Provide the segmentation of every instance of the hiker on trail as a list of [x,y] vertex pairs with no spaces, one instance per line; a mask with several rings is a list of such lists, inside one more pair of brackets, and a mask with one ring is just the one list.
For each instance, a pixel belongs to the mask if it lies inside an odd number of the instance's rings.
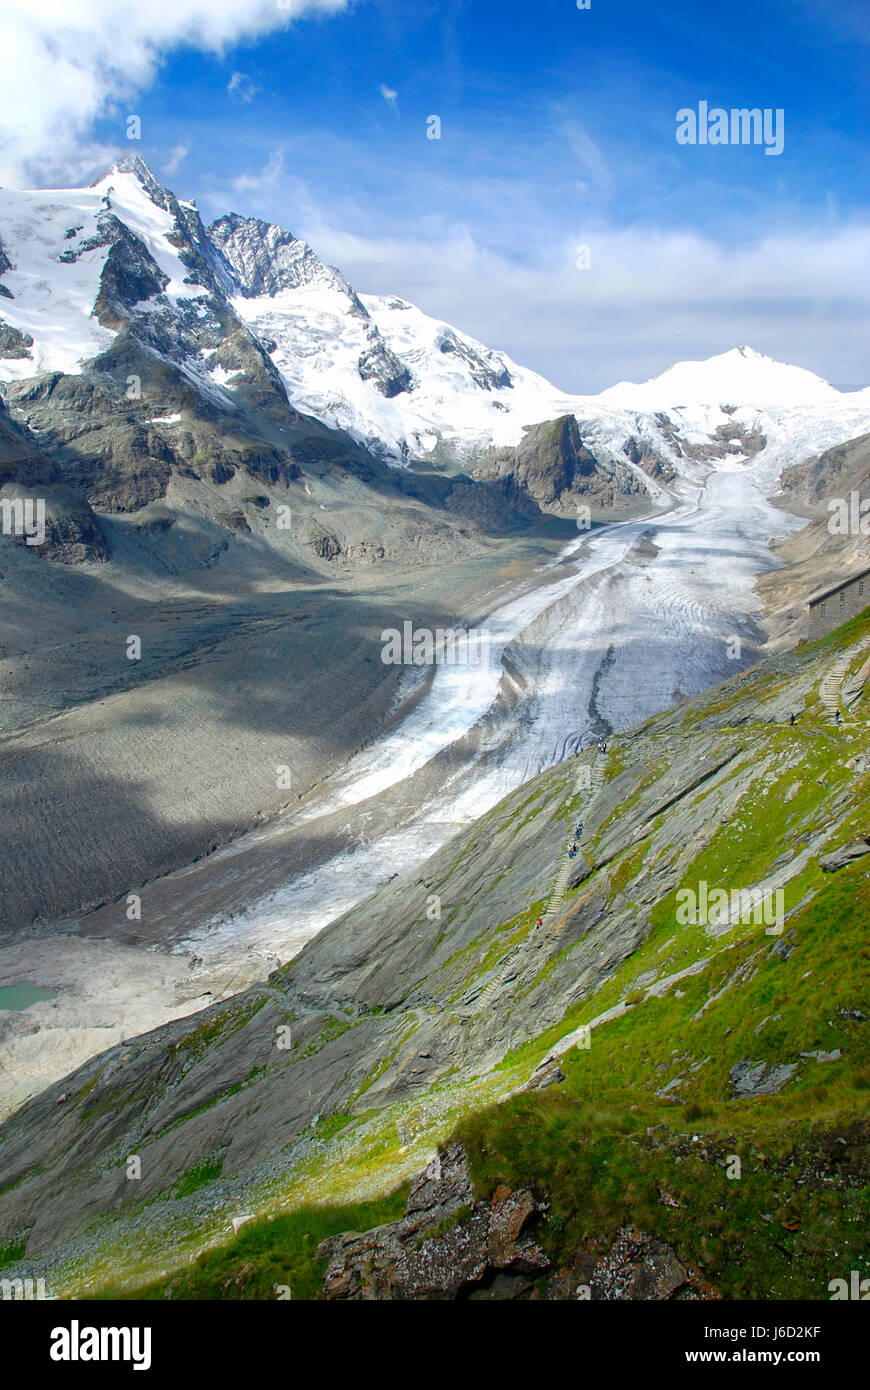
[[536,922],[536,929],[541,928],[543,924],[543,920],[540,916]]
[[582,834],[583,828],[583,823],[582,821],[578,823],[575,834],[577,838]]
[[839,727],[841,720],[840,712],[838,708],[835,712],[835,725]]
[[790,716],[790,725],[794,727],[795,721],[795,714],[792,712]]

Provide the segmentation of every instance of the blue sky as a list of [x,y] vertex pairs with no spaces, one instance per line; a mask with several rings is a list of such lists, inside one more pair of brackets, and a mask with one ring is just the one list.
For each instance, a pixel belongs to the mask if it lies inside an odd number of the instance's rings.
[[[246,37],[200,35],[186,45],[182,19],[173,38],[168,0],[165,31],[145,81],[128,73],[79,135],[99,151],[127,148],[123,120],[132,111],[142,117],[142,140],[134,146],[180,196],[195,197],[206,220],[230,209],[279,222],[307,239],[363,292],[397,292],[544,373],[568,390],[597,390],[620,377],[644,378],[682,357],[708,355],[742,343],[809,367],[844,387],[870,382],[870,240],[867,70],[870,11],[866,1],[736,0],[726,4],[594,0],[587,12],[570,0],[350,0],[307,0],[317,8],[293,19],[260,0],[237,0],[252,12]],[[785,139],[782,155],[766,156],[762,147],[678,146],[675,113],[702,100],[714,105],[783,108]],[[441,140],[426,139],[427,116],[441,119]],[[577,268],[577,246],[590,246],[590,269]],[[178,0],[190,12],[199,0]]]
[[[870,7],[839,8],[771,0],[705,6],[680,0],[663,5],[635,0],[594,0],[590,11],[578,11],[572,0],[502,3],[497,0],[359,0],[343,13],[308,20],[219,57],[187,51],[169,59],[152,89],[139,103],[151,152],[182,143],[191,147],[184,175],[201,196],[266,163],[275,149],[286,150],[286,167],[323,201],[355,208],[358,232],[472,221],[497,243],[513,246],[517,234],[498,195],[520,194],[523,210],[553,224],[579,225],[590,214],[723,231],[753,215],[772,225],[804,209],[844,213],[865,206],[870,160],[865,136],[870,108],[867,68]],[[704,98],[712,104],[784,108],[787,146],[780,157],[764,157],[754,147],[684,149],[674,139],[675,111]],[[425,140],[426,117],[436,112],[443,122],[441,141]],[[293,187],[288,181],[282,202],[293,212]],[[259,205],[250,190],[242,212]],[[243,74],[234,91],[227,91],[234,72]],[[394,103],[381,96],[382,87],[396,92]]]

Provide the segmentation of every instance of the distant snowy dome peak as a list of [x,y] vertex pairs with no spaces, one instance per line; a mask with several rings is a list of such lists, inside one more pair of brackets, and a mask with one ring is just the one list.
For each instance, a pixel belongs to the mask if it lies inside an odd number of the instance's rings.
[[725,404],[736,405],[797,406],[840,400],[840,393],[826,381],[806,369],[782,363],[747,346],[741,346],[702,361],[687,361],[676,364],[654,378],[641,384],[623,381],[600,393],[597,399],[607,404],[630,409],[654,410],[680,406],[686,407]]

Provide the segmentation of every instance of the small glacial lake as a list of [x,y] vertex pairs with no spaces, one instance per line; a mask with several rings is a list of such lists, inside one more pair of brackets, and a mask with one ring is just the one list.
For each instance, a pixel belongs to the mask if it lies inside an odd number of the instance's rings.
[[0,1010],[21,1011],[38,1002],[56,997],[57,991],[40,988],[25,982],[17,985],[0,988]]

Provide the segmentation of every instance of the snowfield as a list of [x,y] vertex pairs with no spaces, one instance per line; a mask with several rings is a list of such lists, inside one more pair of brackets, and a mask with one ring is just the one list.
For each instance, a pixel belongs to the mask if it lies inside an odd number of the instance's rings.
[[[20,193],[0,188],[0,241],[13,267],[1,279],[12,298],[0,298],[0,319],[35,341],[30,356],[0,359],[0,379],[19,380],[47,371],[77,372],[82,361],[107,348],[115,335],[91,317],[108,248],[102,247],[83,253],[76,262],[64,263],[57,258],[79,238],[83,241],[96,233],[101,198],[92,190],[45,191]],[[65,233],[79,226],[76,238],[67,238]]]

